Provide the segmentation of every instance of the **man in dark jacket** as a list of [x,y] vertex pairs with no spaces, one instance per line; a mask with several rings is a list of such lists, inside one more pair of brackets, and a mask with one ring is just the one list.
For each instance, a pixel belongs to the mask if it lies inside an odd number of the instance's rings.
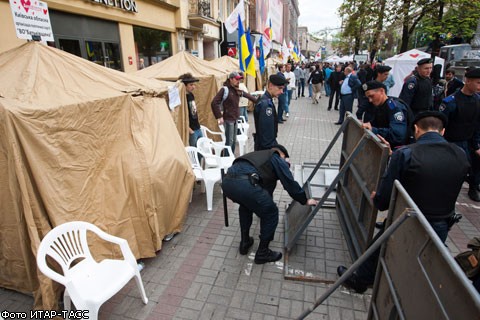
[[342,66],[338,65],[335,67],[335,71],[331,73],[330,77],[328,80],[330,86],[331,92],[329,99],[329,103],[328,110],[332,110],[332,103],[335,95],[335,104],[334,109],[338,111],[339,100],[340,96],[340,92],[341,82],[345,77],[344,73],[341,71],[341,67]]
[[469,188],[468,195],[470,199],[476,202],[480,202],[480,196],[477,188],[480,182],[480,69],[473,69],[465,74],[465,84],[462,89],[444,99],[439,109],[442,112],[448,117],[449,123],[446,128],[445,137],[448,141],[454,143],[463,149],[467,155],[471,165],[471,170],[468,178]]
[[245,255],[253,244],[254,240],[249,234],[254,212],[260,219],[260,242],[255,257],[255,264],[262,264],[281,260],[282,253],[270,250],[269,243],[273,240],[278,221],[278,208],[272,198],[278,179],[292,198],[304,205],[318,205],[317,201],[313,199],[307,199],[305,192],[294,179],[290,171],[289,154],[285,147],[278,145],[270,149],[252,152],[236,159],[223,180],[222,187],[224,194],[233,201],[239,204],[239,214],[241,233],[241,240],[239,248],[240,254]]
[[432,81],[430,77],[433,68],[432,64],[432,60],[428,58],[425,58],[418,61],[416,71],[412,73],[412,75],[407,78],[402,88],[399,98],[407,104],[415,115],[421,112],[431,110],[433,109],[433,90]]
[[[240,115],[239,102],[241,97],[245,97],[255,103],[257,98],[245,92],[239,88],[240,81],[243,77],[237,72],[231,72],[224,85],[212,100],[211,107],[219,126],[223,125],[225,130],[225,139],[226,137],[225,145],[230,146],[233,152],[235,151],[236,138],[237,132],[237,120]],[[223,98],[226,89],[228,93],[225,100]]]
[[184,83],[186,90],[186,96],[189,115],[189,145],[195,147],[197,146],[197,141],[202,135],[202,134],[198,117],[197,108],[193,92],[196,87],[195,83],[199,81],[199,79],[193,77],[191,73],[185,73],[178,78]]
[[278,117],[273,100],[273,98],[277,97],[283,93],[284,87],[290,82],[283,77],[278,75],[270,75],[266,92],[260,98],[256,104],[254,110],[255,129],[254,138],[254,150],[256,151],[268,149],[278,144],[276,139],[278,130]]

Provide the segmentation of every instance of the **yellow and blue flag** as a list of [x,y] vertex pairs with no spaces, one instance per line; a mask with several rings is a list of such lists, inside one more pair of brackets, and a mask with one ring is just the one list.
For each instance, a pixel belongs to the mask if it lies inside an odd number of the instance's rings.
[[253,46],[251,42],[250,33],[245,33],[241,19],[239,14],[238,16],[238,27],[239,59],[240,69],[246,73],[252,75],[250,76],[256,77],[255,67],[254,60],[255,62]]

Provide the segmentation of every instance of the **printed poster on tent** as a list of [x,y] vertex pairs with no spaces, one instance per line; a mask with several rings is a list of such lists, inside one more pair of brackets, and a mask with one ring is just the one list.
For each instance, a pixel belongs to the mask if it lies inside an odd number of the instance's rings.
[[47,3],[41,1],[25,0],[9,0],[17,37],[21,39],[32,40],[32,36],[39,36],[42,41],[54,41]]

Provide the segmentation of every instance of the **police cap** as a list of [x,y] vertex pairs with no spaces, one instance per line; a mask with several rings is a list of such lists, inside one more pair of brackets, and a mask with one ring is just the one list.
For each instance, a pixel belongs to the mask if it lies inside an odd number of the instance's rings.
[[379,65],[381,66],[377,66],[376,69],[377,73],[382,73],[389,72],[392,68],[389,66],[383,65]]
[[275,74],[269,77],[269,81],[274,85],[279,86],[283,86],[289,84],[289,81],[285,78],[279,75]]
[[437,111],[425,111],[417,114],[414,119],[413,124],[415,124],[420,120],[427,117],[435,117],[441,120],[444,128],[446,127],[448,122],[448,117],[447,119],[446,115],[441,112]]
[[480,68],[474,68],[465,73],[465,77],[468,78],[480,78]]
[[432,59],[430,58],[422,58],[424,59],[420,59],[417,63],[418,66],[425,64],[427,64],[432,63]]
[[286,158],[289,158],[289,154],[287,150],[283,145],[278,144],[274,146],[273,145],[272,149],[276,149],[275,148],[280,150],[284,154]]
[[387,90],[385,85],[381,82],[374,80],[370,81],[369,81],[362,85],[362,89],[366,92],[366,91],[371,90],[382,88],[386,91]]

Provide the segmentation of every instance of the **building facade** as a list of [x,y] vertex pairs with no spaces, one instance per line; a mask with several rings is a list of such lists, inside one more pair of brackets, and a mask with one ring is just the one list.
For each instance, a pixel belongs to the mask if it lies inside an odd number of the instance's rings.
[[[237,46],[237,33],[228,34],[222,24],[240,1],[245,1],[246,26],[251,28],[253,34],[258,36],[271,26],[273,39],[272,43],[273,51],[279,51],[282,43],[297,42],[298,0],[68,0],[45,0],[48,6],[54,41],[47,44],[107,67],[127,72],[132,72],[156,63],[180,51],[187,51],[203,59],[212,60],[226,53],[228,47]],[[27,42],[16,37],[12,13],[9,0],[0,0],[0,27],[2,31],[0,45],[0,52],[6,51]]]

